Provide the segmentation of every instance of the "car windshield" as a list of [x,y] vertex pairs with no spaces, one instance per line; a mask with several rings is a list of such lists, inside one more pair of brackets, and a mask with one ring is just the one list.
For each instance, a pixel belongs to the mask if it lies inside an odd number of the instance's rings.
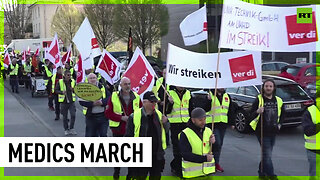
[[283,101],[295,101],[304,100],[308,100],[309,98],[305,92],[298,86],[300,85],[294,84],[289,84],[285,85],[278,85],[276,91],[276,95],[282,98]]
[[293,75],[294,76],[296,76],[298,73],[300,68],[298,67],[288,67],[287,72]]

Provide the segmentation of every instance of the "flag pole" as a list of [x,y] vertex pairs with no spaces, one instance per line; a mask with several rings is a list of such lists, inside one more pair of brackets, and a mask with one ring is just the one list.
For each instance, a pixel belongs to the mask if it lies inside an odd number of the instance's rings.
[[[215,107],[216,101],[217,97],[216,99],[217,89],[218,81],[218,77],[216,77],[215,86],[214,96],[213,103],[213,108],[212,106],[213,112],[211,116],[212,118],[212,132],[214,132],[214,121]],[[217,64],[216,73],[220,72],[219,71],[220,57],[220,46],[218,49],[218,53]],[[211,143],[210,150],[210,154],[212,154],[212,145]]]
[[[263,168],[263,155],[264,157],[263,152],[263,143],[264,145],[263,140],[263,114],[264,113],[260,114],[261,120],[261,138],[260,136],[261,140],[260,139],[261,143],[261,172],[264,173]],[[261,95],[263,101],[263,91],[262,93],[263,85],[261,88]],[[263,107],[263,104],[261,104],[261,107]]]
[[[162,87],[167,95],[170,96],[168,92],[163,84],[161,84]],[[155,76],[158,81],[159,78],[156,73],[155,75]]]

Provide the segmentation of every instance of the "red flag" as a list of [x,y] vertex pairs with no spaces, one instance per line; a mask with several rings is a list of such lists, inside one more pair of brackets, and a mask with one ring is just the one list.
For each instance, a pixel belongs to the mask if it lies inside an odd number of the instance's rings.
[[61,59],[61,61],[63,65],[68,62],[70,62],[71,54],[71,43],[70,45],[67,53],[65,54],[64,55]]
[[8,51],[6,51],[4,58],[4,63],[3,64],[5,68],[8,68],[11,63],[11,61]]
[[60,59],[59,46],[57,34],[55,34],[54,39],[52,41],[48,50],[47,57],[48,55],[47,59],[49,59],[55,66],[59,66],[60,64]]
[[31,50],[29,46],[28,47],[27,51],[28,49],[27,54],[28,55],[32,54],[31,53]]
[[26,51],[24,49],[22,57],[22,62],[24,63],[26,60]]
[[35,56],[39,56],[40,54],[40,48],[39,46],[36,50],[35,54],[33,55]]
[[120,77],[121,63],[116,60],[110,53],[105,50],[103,50],[103,53],[100,59],[97,67],[96,72],[99,72],[103,78],[109,82],[112,85],[120,79]]
[[134,53],[130,63],[126,71],[123,76],[129,78],[131,81],[131,89],[141,95],[148,91],[151,91],[154,84],[154,79],[155,73],[152,67],[147,60],[139,48],[137,47]]
[[79,55],[79,59],[77,65],[78,66],[77,77],[76,82],[79,83],[83,82],[84,80],[84,72],[83,68],[81,55]]

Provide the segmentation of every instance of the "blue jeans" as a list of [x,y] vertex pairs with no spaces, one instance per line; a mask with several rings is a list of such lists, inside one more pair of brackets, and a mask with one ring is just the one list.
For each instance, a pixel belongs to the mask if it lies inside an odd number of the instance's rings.
[[305,150],[307,151],[307,155],[309,164],[309,176],[317,176],[317,178],[315,177],[310,178],[312,177],[309,178],[312,179],[318,179],[320,178],[319,175],[320,177],[319,169],[317,173],[317,169],[316,167],[320,168],[320,155],[315,153],[316,152],[309,151],[311,150]]
[[[273,163],[272,162],[272,153],[275,142],[275,136],[271,137],[265,136],[263,138],[263,155],[262,153],[263,158],[262,159],[263,163],[263,167],[261,167],[261,161],[259,164],[259,172],[258,170],[259,176],[276,176],[274,173]],[[261,147],[261,137],[257,136],[259,142]]]
[[226,128],[220,126],[218,127],[214,127],[215,142],[213,145],[213,153],[215,161],[215,163],[219,164],[220,156],[222,147],[225,134],[226,130]]
[[107,137],[107,131],[109,124],[109,122],[107,118],[105,117],[104,113],[100,113],[98,114],[86,115],[86,131],[85,136],[88,137]]

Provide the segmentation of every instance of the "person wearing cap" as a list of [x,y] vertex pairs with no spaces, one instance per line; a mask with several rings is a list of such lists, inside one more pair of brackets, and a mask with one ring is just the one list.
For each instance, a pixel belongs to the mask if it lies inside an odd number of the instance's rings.
[[[107,107],[105,112],[105,116],[110,119],[109,124],[110,127],[112,131],[113,137],[122,137],[125,135],[126,131],[126,124],[128,120],[130,114],[142,107],[142,103],[139,95],[131,90],[131,82],[129,78],[125,77],[123,77],[120,82],[121,91],[113,92],[110,99],[109,99]],[[113,175],[114,179],[118,179],[120,174],[120,167],[115,167],[114,169],[114,173]]]
[[143,107],[139,109],[134,111],[134,113],[130,115],[128,121],[126,129],[126,137],[152,137],[152,167],[132,168],[129,169],[130,175],[135,179],[146,179],[149,174],[149,179],[160,180],[161,176],[161,172],[163,171],[165,162],[164,156],[166,147],[166,140],[165,131],[163,127],[163,123],[167,121],[167,117],[163,116],[161,112],[155,108],[158,101],[156,97],[153,92],[149,91],[143,95]]
[[320,179],[320,174],[319,170],[320,164],[320,141],[319,143],[320,137],[320,118],[319,120],[320,114],[320,96],[319,98],[320,92],[318,88],[317,87],[316,94],[316,101],[315,105],[308,107],[304,114],[302,118],[302,125],[304,133],[306,151],[309,164],[309,172],[310,180],[313,180]]
[[206,119],[207,127],[212,128],[212,122],[214,118],[214,129],[213,131],[215,135],[216,142],[213,147],[213,153],[215,161],[216,171],[219,172],[224,172],[224,170],[220,165],[220,156],[226,130],[229,125],[233,130],[234,126],[234,112],[235,112],[232,100],[229,95],[229,94],[224,91],[226,90],[222,88],[218,88],[217,91],[216,96],[214,96],[214,89],[209,90],[209,95],[208,97],[210,101],[210,111],[206,113],[208,115]]
[[206,127],[206,112],[201,108],[195,108],[191,113],[191,117],[187,124],[187,128],[184,129],[179,135],[179,145],[182,157],[182,174],[183,178],[196,178],[209,175],[215,172],[215,161],[212,154],[210,153],[210,149],[211,145],[215,143],[215,137],[210,128]]
[[51,78],[53,74],[53,70],[54,64],[47,59],[45,59],[45,62],[43,74],[43,78],[45,82],[47,92],[48,96],[48,107],[51,111],[55,111],[54,107],[53,106],[53,100],[54,98],[51,91],[52,85]]
[[182,176],[181,161],[181,155],[179,151],[179,147],[178,134],[182,132],[187,126],[186,126],[189,119],[190,108],[189,104],[190,104],[191,95],[190,91],[186,89],[183,87],[179,87],[171,86],[169,91],[169,95],[167,99],[166,100],[166,113],[170,123],[171,143],[172,141],[173,151],[173,155],[174,157],[170,164],[172,173],[177,176]]

